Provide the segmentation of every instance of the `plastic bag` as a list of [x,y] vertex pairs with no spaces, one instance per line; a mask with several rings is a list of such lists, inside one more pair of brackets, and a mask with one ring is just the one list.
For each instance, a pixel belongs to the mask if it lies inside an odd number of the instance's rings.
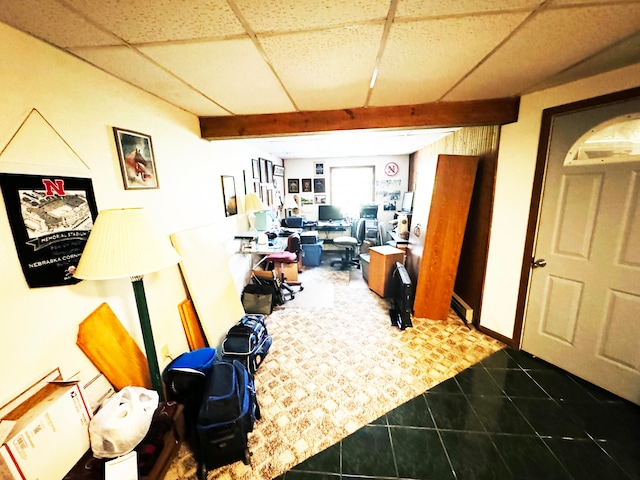
[[89,425],[90,443],[94,457],[101,458],[115,458],[129,453],[143,440],[149,429],[153,415],[158,406],[159,399],[158,392],[141,387],[127,386],[105,401],[99,410],[91,420]]

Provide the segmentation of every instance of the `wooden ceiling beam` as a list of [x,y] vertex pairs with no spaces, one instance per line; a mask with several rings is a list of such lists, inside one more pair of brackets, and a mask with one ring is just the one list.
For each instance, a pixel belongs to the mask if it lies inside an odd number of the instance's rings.
[[436,128],[493,125],[502,125],[517,121],[520,97],[512,97],[499,99],[455,102],[440,102],[414,105],[360,108],[337,110],[296,112],[272,114],[200,117],[201,137],[205,139],[221,139],[292,135],[302,133],[368,129],[422,128],[427,127]]

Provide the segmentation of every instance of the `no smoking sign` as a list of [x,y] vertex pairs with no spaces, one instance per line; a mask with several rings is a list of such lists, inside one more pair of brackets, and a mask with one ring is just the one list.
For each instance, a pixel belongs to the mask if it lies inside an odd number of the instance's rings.
[[395,176],[399,171],[399,166],[394,162],[390,162],[386,164],[384,168],[384,172],[389,176]]

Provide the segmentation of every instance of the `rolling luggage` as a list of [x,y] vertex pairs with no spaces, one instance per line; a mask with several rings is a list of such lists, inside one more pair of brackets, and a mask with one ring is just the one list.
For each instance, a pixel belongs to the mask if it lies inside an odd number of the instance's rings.
[[250,464],[250,452],[248,446],[248,435],[253,429],[255,420],[260,418],[260,411],[257,401],[252,377],[244,366],[236,360],[232,362],[222,361],[215,362],[207,379],[205,390],[196,425],[197,435],[196,457],[199,463],[199,478],[204,479],[208,470],[241,460],[246,464]]
[[250,373],[253,375],[264,359],[272,343],[272,339],[268,334],[264,315],[253,314],[243,316],[241,320],[228,330],[227,335],[222,344],[223,360],[231,361],[236,360],[240,361]]
[[184,416],[187,436],[193,433],[195,426],[204,392],[207,377],[210,373],[216,356],[216,348],[205,347],[181,354],[166,367],[162,375],[166,390],[168,400],[172,400],[184,405]]

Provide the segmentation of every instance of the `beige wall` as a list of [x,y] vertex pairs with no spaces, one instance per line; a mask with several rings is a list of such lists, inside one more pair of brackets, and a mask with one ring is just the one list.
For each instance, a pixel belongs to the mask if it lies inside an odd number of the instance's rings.
[[[244,215],[224,218],[220,175],[235,175],[237,193],[243,193],[242,169],[251,171],[250,158],[267,155],[246,148],[236,142],[209,143],[200,139],[198,118],[124,83],[74,58],[0,23],[0,105],[0,151],[9,143],[6,155],[0,156],[0,171],[14,170],[39,171],[32,163],[53,163],[53,170],[73,160],[74,154],[64,155],[64,141],[75,151],[77,165],[86,164],[86,172],[92,178],[98,209],[135,206],[145,208],[166,234],[200,225],[216,223],[230,258],[234,247],[233,235],[245,219]],[[127,279],[98,282],[84,281],[72,286],[29,289],[22,273],[7,218],[4,202],[0,195],[0,350],[3,355],[3,366],[0,370],[0,405],[46,373],[59,366],[66,377],[80,371],[84,382],[97,372],[75,344],[79,323],[103,302],[107,302],[143,350],[132,287]],[[145,276],[144,280],[161,369],[168,361],[159,353],[165,343],[174,356],[186,350],[187,345],[176,305],[187,297],[178,266]],[[160,189],[139,191],[124,190],[112,131],[113,126],[145,133],[152,137],[160,185]],[[41,124],[39,130],[22,129],[13,141],[9,141],[34,107],[58,133]]]
[[[239,217],[224,218],[219,175],[235,175],[237,192],[243,191],[242,170],[251,171],[250,158],[266,154],[253,151],[237,142],[208,143],[200,139],[197,118],[165,103],[41,42],[0,24],[0,104],[0,146],[4,148],[33,107],[38,110],[87,166],[91,175],[99,209],[133,206],[143,206],[167,234],[199,225],[216,224],[232,263],[234,246],[233,234],[244,221]],[[132,288],[128,279],[99,282],[85,281],[73,286],[29,289],[21,271],[2,199],[0,198],[0,294],[1,319],[0,344],[4,365],[0,372],[0,404],[15,395],[43,374],[58,366],[66,376],[79,372],[85,382],[95,374],[94,368],[75,344],[78,324],[101,303],[106,301],[135,339],[142,345]],[[519,122],[503,129],[496,187],[496,198],[483,305],[482,325],[511,338],[541,113],[544,108],[639,85],[640,65],[581,82],[523,97]],[[175,356],[187,348],[176,305],[187,296],[177,266],[144,277],[157,349],[166,344]],[[158,190],[127,191],[123,189],[112,132],[113,125],[152,135],[160,182]],[[52,135],[47,139],[40,137],[25,139],[47,152]],[[26,156],[25,166],[38,160]],[[159,354],[161,368],[168,362]]]
[[[399,190],[403,192],[408,190],[409,160],[409,155],[383,155],[379,156],[359,157],[344,157],[285,160],[285,180],[291,178],[295,179],[312,178],[316,177],[315,173],[315,162],[323,162],[325,169],[327,203],[331,203],[331,185],[330,176],[331,168],[338,166],[342,167],[374,166],[375,170],[375,181],[400,180],[401,184]],[[301,214],[309,220],[317,220],[317,205],[306,205],[301,210]],[[378,211],[378,220],[385,221],[392,220],[395,212],[391,211],[384,211],[381,205]],[[384,168],[390,162],[395,162],[399,168],[398,174],[390,177],[385,173]],[[399,209],[401,198],[398,202]]]
[[481,325],[512,339],[525,239],[542,114],[544,109],[639,86],[640,82],[640,64],[522,97],[518,122],[503,127],[500,142],[493,217],[482,311]]

